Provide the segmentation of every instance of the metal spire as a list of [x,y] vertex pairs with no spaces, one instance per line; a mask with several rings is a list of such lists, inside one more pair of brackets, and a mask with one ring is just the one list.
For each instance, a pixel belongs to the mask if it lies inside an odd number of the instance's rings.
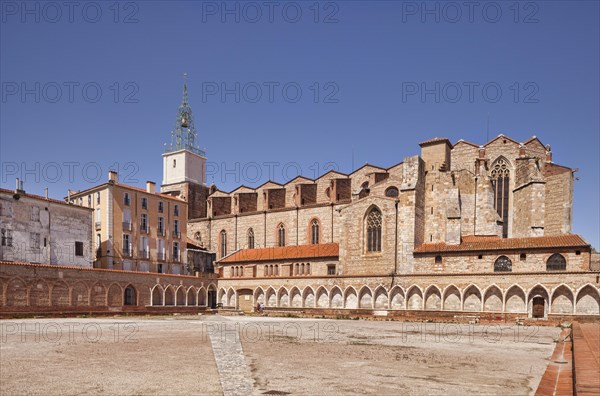
[[198,147],[197,133],[194,124],[191,107],[188,102],[187,83],[187,73],[183,73],[183,78],[184,82],[183,87],[183,92],[182,101],[178,109],[175,128],[171,133],[172,138],[170,146],[165,147],[165,152],[170,152],[182,150],[187,150],[205,157],[205,153]]

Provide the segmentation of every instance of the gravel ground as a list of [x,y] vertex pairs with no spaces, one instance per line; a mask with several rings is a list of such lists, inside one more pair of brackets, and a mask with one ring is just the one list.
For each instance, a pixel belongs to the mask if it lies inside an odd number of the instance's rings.
[[[547,327],[531,328],[501,326],[428,324],[377,321],[323,320],[256,317],[169,316],[165,317],[0,320],[0,391],[1,395],[20,394],[169,394],[224,394],[210,341],[241,343],[248,367],[239,370],[248,374],[255,394],[331,395],[366,394],[390,395],[407,394],[498,394],[513,395],[534,393],[551,355],[560,329]],[[233,358],[220,361],[221,365],[240,364]],[[212,325],[210,338],[206,327]]]

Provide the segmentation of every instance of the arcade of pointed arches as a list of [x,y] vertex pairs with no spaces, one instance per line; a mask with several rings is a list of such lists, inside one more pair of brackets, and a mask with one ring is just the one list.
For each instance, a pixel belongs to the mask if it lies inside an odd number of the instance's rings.
[[[546,317],[550,314],[600,315],[600,290],[590,283],[575,289],[563,284],[551,288],[538,284],[528,289],[516,284],[503,288],[493,284],[483,288],[473,284],[460,288],[452,284],[442,288],[435,285],[424,286],[414,285],[404,287],[397,285],[391,288],[382,285],[372,288],[366,285],[359,287],[348,286],[344,288],[337,286],[329,287],[321,286],[300,288],[295,286],[290,288],[270,286],[266,288],[258,287],[253,290],[253,306],[260,302],[268,308],[312,308],[390,310],[458,311],[469,312],[523,313],[531,317]],[[219,288],[218,301],[226,308],[239,309],[238,290],[231,288]]]

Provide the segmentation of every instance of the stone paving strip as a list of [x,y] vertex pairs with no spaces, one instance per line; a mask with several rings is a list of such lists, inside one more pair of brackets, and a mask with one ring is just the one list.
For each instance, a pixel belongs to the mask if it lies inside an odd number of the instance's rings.
[[204,321],[205,327],[209,335],[215,359],[224,396],[252,395],[253,383],[250,371],[247,365],[241,343],[240,335],[235,323],[225,318],[218,316],[214,316]]

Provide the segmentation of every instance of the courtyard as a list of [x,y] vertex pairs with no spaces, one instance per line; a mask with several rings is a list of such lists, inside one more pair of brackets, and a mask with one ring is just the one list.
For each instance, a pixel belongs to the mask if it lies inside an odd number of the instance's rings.
[[546,368],[560,332],[560,328],[472,324],[415,323],[384,321],[278,318],[255,316],[181,315],[101,318],[22,319],[0,321],[0,379],[3,394],[199,394],[217,395],[274,394],[282,395],[347,394],[486,394],[525,395],[534,393]]

